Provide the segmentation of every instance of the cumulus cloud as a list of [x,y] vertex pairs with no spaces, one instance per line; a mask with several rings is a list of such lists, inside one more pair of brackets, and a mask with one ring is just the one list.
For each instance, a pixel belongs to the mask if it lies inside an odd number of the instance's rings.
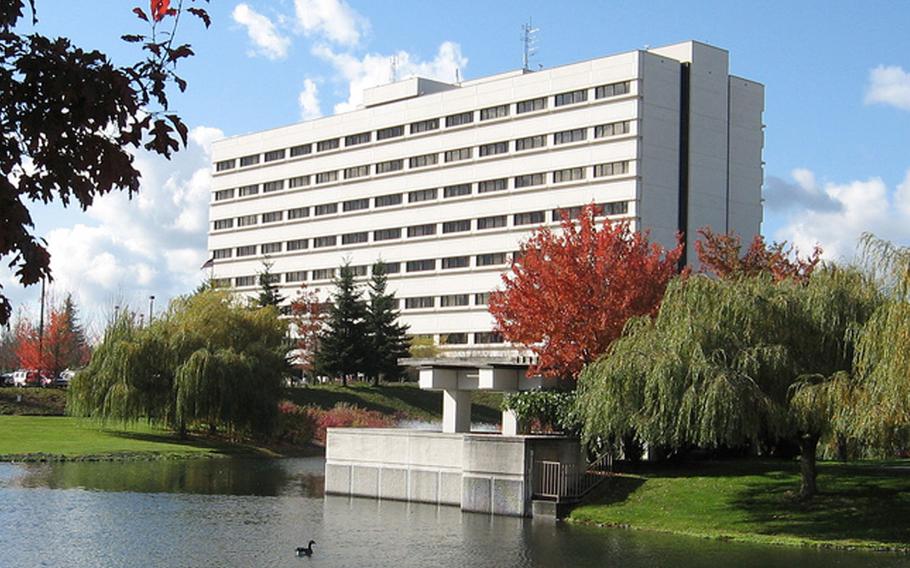
[[817,211],[839,211],[842,207],[841,203],[834,199],[818,187],[814,174],[810,171],[805,169],[797,169],[790,173],[795,181],[791,182],[774,176],[769,176],[763,190],[763,198],[765,207],[771,211],[785,211],[795,209],[809,209]]
[[316,45],[313,49],[313,54],[331,64],[335,70],[339,79],[347,82],[348,96],[346,101],[336,104],[334,108],[335,113],[350,111],[362,104],[364,89],[392,82],[392,57],[395,57],[398,80],[413,76],[420,76],[453,83],[456,79],[456,70],[465,68],[469,60],[462,54],[460,44],[448,41],[442,43],[433,59],[425,61],[405,51],[389,55],[371,53],[359,58],[349,53],[338,53],[325,44]]
[[322,114],[318,97],[318,88],[315,82],[308,78],[304,80],[304,88],[299,94],[298,99],[298,103],[301,111],[301,115],[304,120],[319,118]]
[[[805,206],[790,213],[785,224],[773,237],[778,240],[787,240],[795,244],[800,250],[809,251],[817,243],[823,247],[825,257],[834,260],[850,259],[854,256],[858,239],[863,232],[873,232],[878,236],[905,245],[910,243],[910,169],[902,181],[892,192],[881,178],[875,177],[865,180],[856,180],[843,183],[828,182],[819,188],[819,193],[832,202],[838,204],[836,208],[825,205],[820,208]],[[803,181],[796,180],[798,185],[805,184],[810,173],[806,170],[797,170]]]
[[865,98],[866,104],[883,104],[890,105],[903,110],[910,110],[910,73],[898,66],[886,66],[880,65],[870,71]]
[[271,19],[257,12],[247,4],[241,3],[234,8],[232,15],[235,22],[243,26],[255,48],[250,55],[262,55],[273,60],[286,58],[290,44],[290,39],[280,34]]
[[297,20],[301,28],[306,35],[318,35],[330,42],[350,47],[357,45],[362,37],[369,29],[369,21],[353,9],[343,0],[295,0],[295,8]]

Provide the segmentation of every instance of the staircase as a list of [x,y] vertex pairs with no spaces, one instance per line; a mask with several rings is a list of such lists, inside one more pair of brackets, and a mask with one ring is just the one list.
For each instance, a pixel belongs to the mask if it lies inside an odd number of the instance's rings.
[[535,518],[539,517],[557,519],[565,517],[572,508],[582,502],[585,497],[602,482],[607,479],[612,471],[612,455],[606,454],[582,469],[578,465],[549,461],[537,461],[533,463],[532,484],[532,514]]

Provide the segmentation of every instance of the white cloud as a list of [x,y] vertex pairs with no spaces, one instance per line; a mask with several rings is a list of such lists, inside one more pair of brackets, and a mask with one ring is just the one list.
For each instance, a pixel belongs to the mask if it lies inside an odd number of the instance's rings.
[[797,169],[790,172],[795,182],[790,182],[774,176],[769,176],[762,193],[764,205],[769,211],[785,211],[800,208],[821,211],[837,211],[841,209],[841,204],[819,188],[813,173],[806,169]]
[[[835,260],[852,258],[856,252],[857,241],[863,232],[874,232],[877,236],[905,245],[910,243],[910,169],[902,181],[892,193],[881,178],[876,177],[865,180],[856,180],[841,184],[829,182],[819,189],[820,193],[838,206],[818,208],[807,206],[790,214],[787,223],[774,234],[775,239],[790,241],[802,251],[810,251],[817,242],[822,246],[825,258]],[[801,183],[807,183],[811,174],[808,170],[797,170],[798,174],[802,179]],[[815,184],[813,175],[810,180]]]
[[[362,104],[364,89],[392,82],[392,56],[372,53],[359,58],[347,53],[337,53],[328,46],[321,43],[313,48],[313,54],[333,65],[339,78],[347,82],[348,100],[334,106],[335,113],[350,111]],[[463,56],[459,44],[447,41],[441,44],[434,58],[428,61],[422,61],[404,50],[395,53],[398,80],[413,76],[419,76],[453,83],[456,79],[456,70],[463,70],[469,60]]]
[[870,71],[865,98],[865,104],[871,104],[876,103],[890,105],[903,110],[910,110],[910,73],[897,66],[886,66],[880,65]]
[[298,102],[303,120],[307,120],[319,118],[322,114],[318,97],[318,88],[315,82],[308,78],[304,80],[304,89],[299,93]]
[[343,0],[295,0],[295,8],[298,23],[306,35],[320,35],[330,42],[350,47],[358,44],[361,38],[369,29],[369,21],[353,9]]
[[290,44],[290,39],[280,34],[275,25],[267,16],[260,14],[246,4],[240,3],[233,9],[232,16],[234,21],[245,27],[248,35],[256,49],[252,51],[251,55],[259,54],[273,60],[286,58]]

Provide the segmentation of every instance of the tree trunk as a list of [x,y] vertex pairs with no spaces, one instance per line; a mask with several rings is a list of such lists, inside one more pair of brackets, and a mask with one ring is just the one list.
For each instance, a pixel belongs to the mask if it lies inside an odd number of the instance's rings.
[[635,438],[635,433],[630,433],[622,436],[622,447],[625,460],[634,463],[640,462],[642,449]]
[[372,379],[372,386],[377,388],[380,384],[380,377],[378,373],[370,379]]
[[186,440],[188,436],[187,435],[187,430],[185,422],[181,422],[178,427],[178,435],[179,439],[184,440]]
[[837,455],[837,459],[842,462],[848,461],[849,455],[849,451],[848,440],[846,436],[842,434],[838,434],[836,437]]
[[348,385],[348,376],[347,374],[343,374],[342,377],[342,385],[343,387],[347,387]]
[[819,436],[815,435],[804,435],[800,441],[800,449],[801,453],[800,460],[801,484],[799,494],[799,499],[809,499],[817,494],[816,476],[817,478],[816,459],[816,454]]

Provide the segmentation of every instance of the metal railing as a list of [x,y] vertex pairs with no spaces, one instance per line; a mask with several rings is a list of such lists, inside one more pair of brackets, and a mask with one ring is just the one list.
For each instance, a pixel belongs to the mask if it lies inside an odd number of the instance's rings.
[[612,468],[612,457],[608,454],[589,464],[584,470],[575,464],[564,464],[560,462],[546,461],[536,461],[533,465],[533,497],[552,499],[559,501],[580,499],[598,484],[605,479]]

